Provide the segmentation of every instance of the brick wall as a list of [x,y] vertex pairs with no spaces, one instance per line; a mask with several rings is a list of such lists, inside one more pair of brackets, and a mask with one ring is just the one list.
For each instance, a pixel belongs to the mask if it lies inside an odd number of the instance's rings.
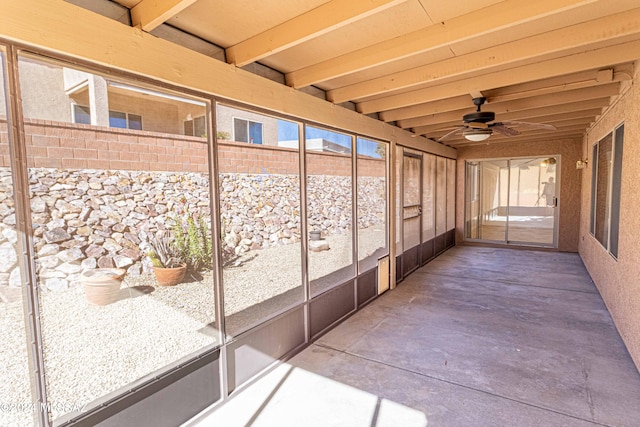
[[299,155],[296,149],[251,144],[240,142],[224,141],[218,140],[218,165],[221,173],[242,173],[259,174],[263,173],[276,174],[299,174]]
[[[207,172],[207,141],[202,138],[145,131],[139,131],[39,120],[25,120],[28,167],[67,169],[90,169],[150,171]],[[221,173],[241,173],[298,174],[299,168],[298,149],[257,145],[227,141],[218,141],[218,162]],[[347,176],[351,174],[351,157],[343,154],[307,152],[307,173],[311,175],[330,175]],[[364,176],[385,176],[385,160],[359,156],[358,161],[359,173]],[[0,166],[10,167],[8,138],[6,121],[0,121]]]
[[25,120],[25,129],[28,163],[28,167],[70,169],[148,170],[153,171],[207,172],[207,147],[204,139],[194,137],[139,131],[37,120]]

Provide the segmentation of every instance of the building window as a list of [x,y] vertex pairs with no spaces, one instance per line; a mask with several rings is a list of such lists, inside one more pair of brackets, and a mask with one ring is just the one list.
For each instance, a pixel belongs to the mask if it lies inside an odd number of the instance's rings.
[[138,115],[114,111],[109,111],[109,123],[110,127],[126,129],[142,130],[142,117]]
[[592,156],[591,209],[590,224],[591,233],[614,257],[618,257],[618,242],[620,195],[624,129],[624,125],[620,125],[612,132],[593,145]]
[[81,124],[91,124],[90,109],[89,107],[81,106],[82,105],[73,104],[73,119],[74,123]]
[[193,119],[184,121],[184,134],[188,136],[206,137],[206,124],[204,115]]
[[246,142],[254,144],[262,144],[263,139],[263,135],[262,131],[263,127],[262,123],[255,122],[238,118],[234,118],[234,140],[238,142]]

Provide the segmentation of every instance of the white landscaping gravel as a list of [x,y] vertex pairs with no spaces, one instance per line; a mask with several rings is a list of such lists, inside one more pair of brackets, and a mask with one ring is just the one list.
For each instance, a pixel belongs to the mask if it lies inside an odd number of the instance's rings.
[[[147,274],[134,278],[126,277],[120,292],[120,300],[107,306],[93,306],[86,302],[82,287],[59,292],[42,292],[40,296],[48,400],[59,405],[52,410],[53,420],[64,414],[64,405],[85,405],[138,379],[216,342],[219,334],[210,326],[214,321],[213,272],[207,272],[198,280],[188,276],[183,283],[172,287],[158,287],[152,274]],[[303,301],[300,244],[293,244],[248,252],[223,269],[227,331],[232,335],[240,332],[270,316]],[[22,303],[18,302],[0,303],[0,328],[3,344],[0,348],[1,373],[0,402],[31,402]],[[351,250],[350,235],[329,236],[330,250],[310,254],[310,277],[320,278],[349,263]],[[369,255],[379,253],[380,242],[384,242],[384,229],[372,228],[360,230],[360,250]],[[0,412],[0,425],[32,425],[31,412]],[[335,283],[322,284],[320,279],[311,286],[314,294]]]

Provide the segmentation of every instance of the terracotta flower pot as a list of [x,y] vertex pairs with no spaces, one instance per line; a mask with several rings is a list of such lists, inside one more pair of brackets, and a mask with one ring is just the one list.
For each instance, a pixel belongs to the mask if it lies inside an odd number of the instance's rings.
[[97,269],[85,270],[81,275],[81,280],[87,301],[92,304],[102,306],[110,304],[118,300],[120,287],[127,270],[116,268],[99,268]]
[[173,286],[179,283],[184,279],[187,269],[186,263],[184,263],[179,267],[173,268],[169,268],[153,267],[156,278],[159,285],[164,286]]

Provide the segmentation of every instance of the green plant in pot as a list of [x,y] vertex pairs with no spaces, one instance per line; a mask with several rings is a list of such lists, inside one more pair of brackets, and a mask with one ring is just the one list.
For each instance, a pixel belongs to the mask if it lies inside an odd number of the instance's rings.
[[211,232],[204,218],[200,216],[196,218],[192,214],[187,214],[183,218],[176,220],[171,230],[175,240],[174,245],[179,255],[178,256],[185,261],[190,271],[197,272],[207,269],[211,269],[213,265]]
[[184,279],[187,269],[187,264],[176,243],[176,239],[171,233],[166,232],[156,235],[150,235],[149,240],[149,244],[151,248],[147,255],[153,264],[154,272],[159,285],[164,286],[172,286],[178,284]]

